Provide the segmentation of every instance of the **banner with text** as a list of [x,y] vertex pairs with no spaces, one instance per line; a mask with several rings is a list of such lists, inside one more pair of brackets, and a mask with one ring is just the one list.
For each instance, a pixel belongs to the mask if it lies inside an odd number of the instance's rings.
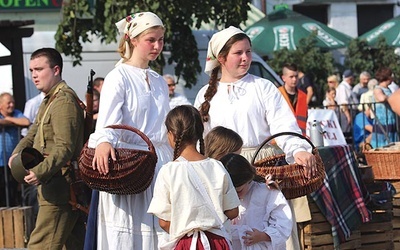
[[[50,10],[54,11],[55,10],[59,11],[61,9],[63,2],[63,0],[0,0],[0,12],[3,11],[8,11],[19,12],[29,10]],[[94,4],[94,0],[88,0],[89,8],[93,8]]]
[[307,136],[310,136],[310,131],[311,123],[315,120],[319,121],[323,130],[325,133],[323,134],[324,140],[324,146],[341,145],[345,145],[347,144],[341,128],[336,115],[334,111],[329,109],[308,109],[307,132]]

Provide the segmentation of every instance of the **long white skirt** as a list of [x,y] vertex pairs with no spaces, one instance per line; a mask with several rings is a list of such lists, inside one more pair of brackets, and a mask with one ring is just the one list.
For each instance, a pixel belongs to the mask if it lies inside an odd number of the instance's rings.
[[104,192],[100,192],[99,196],[98,215],[97,240],[97,247],[102,250],[111,249],[119,250],[123,249],[148,250],[158,249],[158,238],[165,234],[159,225],[157,217],[147,213],[147,210],[152,198],[154,185],[157,174],[162,165],[172,160],[172,150],[166,145],[156,148],[158,159],[156,168],[156,172],[151,185],[143,193],[132,195],[115,195]]

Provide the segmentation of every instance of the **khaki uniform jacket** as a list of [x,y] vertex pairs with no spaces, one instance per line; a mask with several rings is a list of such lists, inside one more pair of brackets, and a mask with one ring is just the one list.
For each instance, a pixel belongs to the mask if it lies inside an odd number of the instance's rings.
[[[27,135],[21,140],[14,150],[13,154],[19,152],[26,147],[32,147],[43,153],[46,157],[43,162],[31,169],[36,175],[42,184],[38,186],[39,196],[39,205],[51,204],[58,205],[67,204],[70,198],[70,193],[68,169],[67,163],[78,158],[83,145],[84,117],[84,113],[77,101],[75,92],[67,86],[66,82],[62,81],[52,88],[46,96],[39,108],[37,117],[29,130]],[[41,147],[39,126],[43,119],[43,132],[45,144],[43,148]],[[43,117],[47,107],[53,95],[56,95],[51,104],[44,118]],[[61,88],[56,94],[56,89]],[[69,89],[69,91],[63,91],[63,89]]]

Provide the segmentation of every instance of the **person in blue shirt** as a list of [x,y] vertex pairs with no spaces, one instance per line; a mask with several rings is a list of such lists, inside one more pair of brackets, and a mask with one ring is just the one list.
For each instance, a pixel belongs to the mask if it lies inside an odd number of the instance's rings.
[[389,98],[392,94],[392,92],[388,86],[390,85],[393,80],[393,72],[390,68],[386,67],[382,67],[375,72],[375,77],[378,81],[378,85],[374,88],[373,97],[373,102],[376,102],[374,112],[375,112],[374,123],[374,129],[373,134],[371,140],[371,144],[373,148],[377,148],[382,147],[391,143],[398,141],[398,136],[396,124],[396,115],[393,111],[391,107],[387,103]]
[[373,119],[371,119],[371,112],[370,108],[365,105],[366,108],[365,108],[363,112],[358,113],[355,117],[353,125],[353,135],[355,148],[356,152],[360,151],[365,144],[366,143],[370,143],[371,141],[372,134],[373,128]]
[[[15,109],[15,101],[13,97],[10,93],[5,92],[0,95],[0,164],[0,207],[5,206],[12,206],[16,205],[17,183],[11,176],[11,171],[8,169],[6,177],[5,167],[12,152],[20,139],[19,127],[28,127],[30,123],[29,119],[25,117],[20,110]],[[6,187],[6,182],[8,183],[7,188]],[[7,203],[7,198],[9,199]]]

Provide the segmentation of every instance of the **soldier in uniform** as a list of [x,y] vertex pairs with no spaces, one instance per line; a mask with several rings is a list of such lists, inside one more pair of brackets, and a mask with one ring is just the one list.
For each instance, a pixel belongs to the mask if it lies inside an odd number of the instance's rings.
[[59,52],[51,48],[37,49],[31,56],[30,63],[30,69],[33,81],[38,90],[45,93],[45,97],[39,108],[37,118],[26,135],[15,148],[9,161],[10,167],[12,161],[23,148],[32,147],[40,151],[45,157],[43,162],[28,170],[24,179],[27,183],[38,187],[38,197],[39,209],[35,227],[30,237],[28,249],[49,249],[53,250],[60,249],[65,245],[67,249],[82,249],[84,238],[84,223],[78,223],[79,212],[73,209],[69,203],[70,197],[70,176],[69,165],[75,163],[83,144],[84,116],[83,110],[80,106],[75,92],[62,80],[63,61]]

